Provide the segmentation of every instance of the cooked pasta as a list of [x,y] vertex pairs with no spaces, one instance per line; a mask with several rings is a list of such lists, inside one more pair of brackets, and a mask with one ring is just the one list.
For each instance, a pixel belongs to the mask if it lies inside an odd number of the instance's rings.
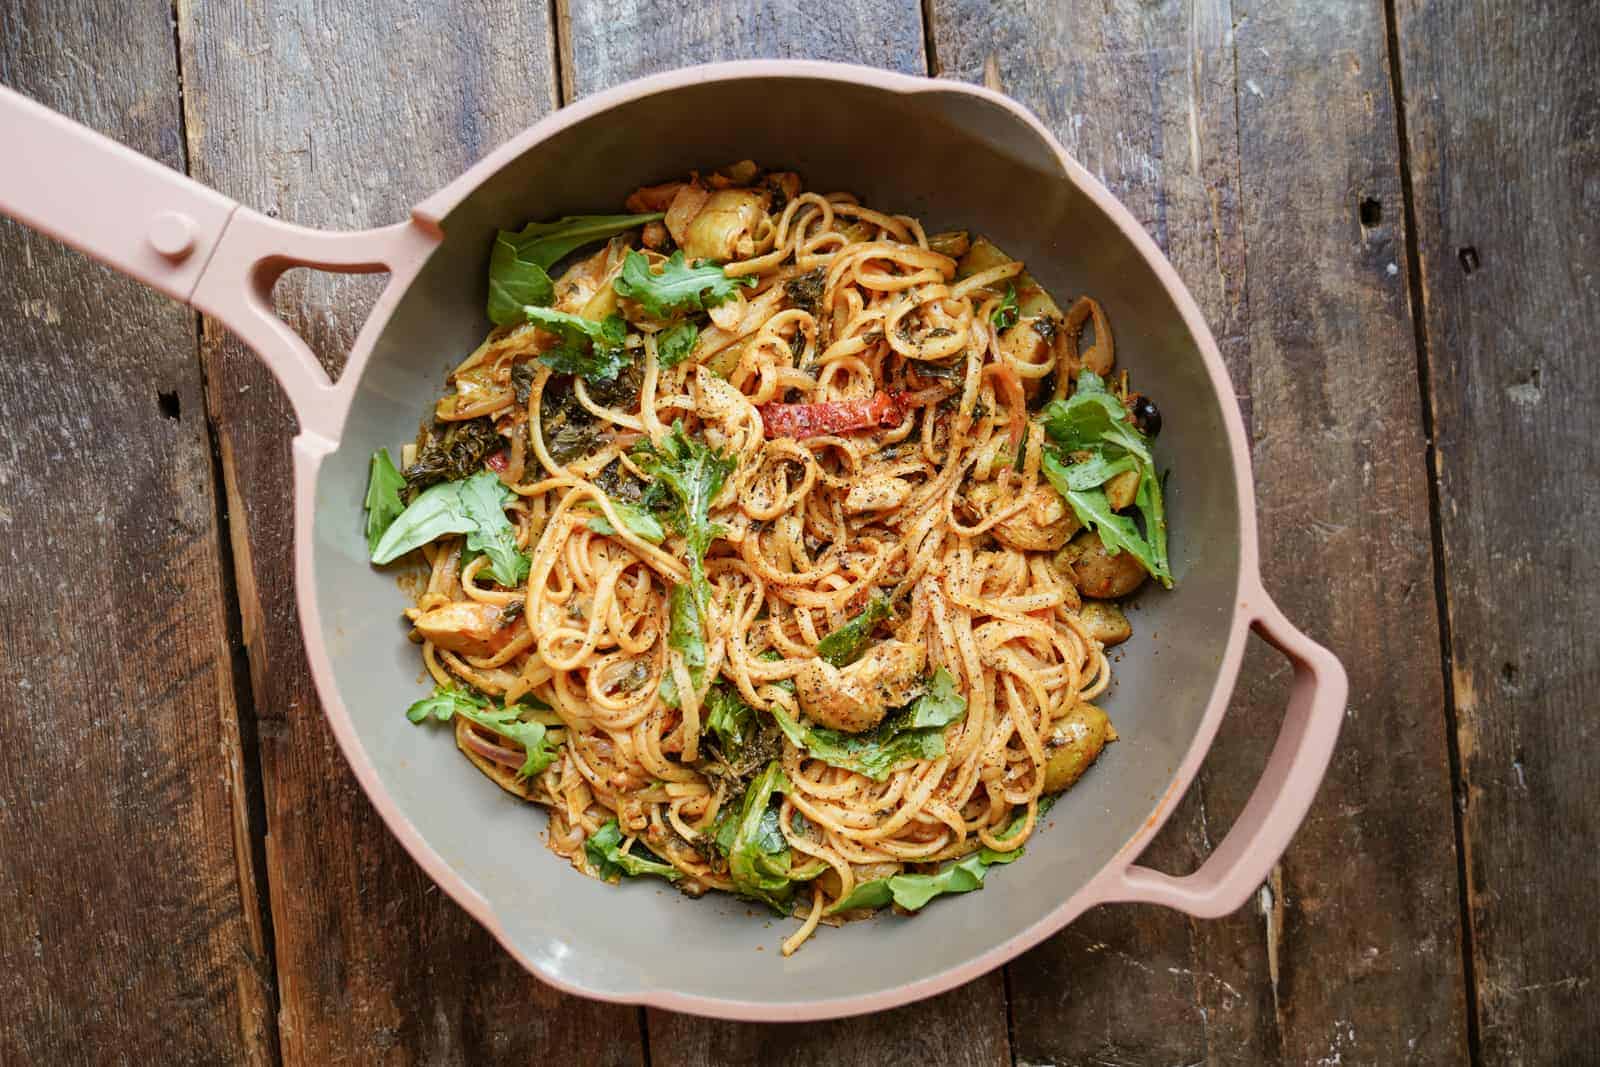
[[782,947],[787,955],[824,923],[980,887],[989,868],[1019,856],[1052,795],[1072,785],[1117,733],[1094,703],[1111,681],[1106,649],[1131,633],[1116,603],[1153,574],[1170,586],[1161,485],[1149,449],[1160,415],[1115,372],[1111,324],[1089,295],[1062,307],[993,243],[958,232],[928,235],[919,219],[876,210],[843,193],[804,192],[795,173],[763,173],[751,162],[637,190],[622,216],[568,218],[500,235],[490,266],[490,334],[448,377],[448,389],[398,469],[379,453],[367,502],[373,559],[383,563],[415,551],[428,567],[425,587],[406,616],[437,689],[410,716],[452,722],[460,751],[506,791],[549,808],[548,847],[599,878],[663,876],[691,895],[715,888],[762,901],[803,921]]

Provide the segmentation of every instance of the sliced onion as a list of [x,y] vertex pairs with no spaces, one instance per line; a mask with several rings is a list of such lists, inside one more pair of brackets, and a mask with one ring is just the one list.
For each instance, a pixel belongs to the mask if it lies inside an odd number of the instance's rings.
[[466,745],[476,753],[498,764],[514,769],[522,767],[526,757],[524,753],[487,741],[475,732],[469,729],[463,732],[463,739]]

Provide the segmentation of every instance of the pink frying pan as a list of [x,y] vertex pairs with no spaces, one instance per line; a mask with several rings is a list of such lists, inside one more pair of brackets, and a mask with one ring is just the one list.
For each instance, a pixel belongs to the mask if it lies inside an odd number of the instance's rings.
[[[0,210],[220,320],[252,346],[291,399],[300,425],[294,443],[296,584],[306,650],[327,717],[355,773],[383,818],[419,863],[530,971],[570,993],[731,1018],[796,1021],[882,1009],[950,988],[1006,961],[1099,903],[1142,900],[1210,918],[1236,909],[1258,889],[1305,815],[1332,754],[1348,689],[1339,662],[1286,621],[1261,587],[1248,448],[1232,389],[1209,330],[1177,275],[1133,217],[1018,104],[983,88],[828,63],[758,61],[695,67],[629,83],[561,110],[513,139],[391,226],[359,232],[319,232],[268,218],[3,89],[0,114],[11,157],[0,173]],[[888,916],[821,935],[788,960],[774,951],[785,932],[732,899],[691,900],[641,883],[613,887],[582,877],[538,842],[543,817],[486,782],[440,734],[413,728],[402,711],[420,693],[414,652],[397,617],[406,601],[392,578],[368,565],[361,508],[370,453],[408,437],[449,367],[484,334],[485,265],[495,230],[561,214],[611,212],[634,186],[745,157],[801,173],[811,188],[852,190],[868,202],[922,217],[932,229],[967,228],[988,234],[1058,294],[1094,293],[1116,329],[1119,360],[1164,410],[1157,460],[1168,468],[1176,589],[1143,593],[1106,707],[1124,739],[1054,810],[1021,863],[1008,866],[979,892],[940,901],[914,920]],[[1295,679],[1281,733],[1243,814],[1198,871],[1175,877],[1134,862],[1194,777],[1224,714],[1251,629],[1289,658]],[[275,279],[294,266],[391,274],[337,383],[272,309]]]

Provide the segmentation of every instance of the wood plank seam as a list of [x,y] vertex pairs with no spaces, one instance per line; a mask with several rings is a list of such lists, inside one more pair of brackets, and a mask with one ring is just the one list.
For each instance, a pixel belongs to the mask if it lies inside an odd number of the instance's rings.
[[[266,851],[266,816],[252,682],[247,659],[235,548],[244,545],[243,565],[249,567],[248,538],[242,526],[236,529],[231,516],[245,514],[225,462],[222,437],[209,400],[213,386],[202,353],[204,325],[200,314],[193,314],[194,358],[199,371],[202,393],[208,400],[202,413],[207,437],[215,512],[228,659],[225,665],[233,697],[233,722],[223,724],[232,745],[227,765],[240,898],[253,955],[252,964],[263,982],[266,1002],[258,1006],[270,1064],[281,1065],[282,1055],[278,1018],[279,990]],[[179,131],[178,148],[185,174],[192,175],[183,52],[176,0],[171,0],[172,36]],[[241,1038],[249,1021],[241,1019]]]
[[[1419,399],[1425,447],[1430,528],[1439,634],[1443,703],[1446,726],[1447,753],[1453,792],[1459,793],[1463,785],[1459,714],[1453,681],[1454,661],[1451,610],[1442,518],[1429,342],[1414,187],[1407,120],[1407,103],[1395,0],[1384,0],[1389,67],[1394,105],[1403,210],[1404,243],[1407,260],[1407,291],[1414,331]],[[1468,1052],[1473,1064],[1481,1064],[1480,1025],[1472,918],[1469,844],[1460,797],[1453,795],[1451,807],[1456,856]]]

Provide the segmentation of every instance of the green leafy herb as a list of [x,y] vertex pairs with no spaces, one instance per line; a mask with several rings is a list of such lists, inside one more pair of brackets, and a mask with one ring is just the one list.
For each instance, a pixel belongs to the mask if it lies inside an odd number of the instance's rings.
[[[669,594],[669,621],[668,646],[680,654],[697,690],[703,685],[706,660],[705,628],[697,600],[691,585],[674,585]],[[676,708],[680,704],[675,676],[669,671],[662,680],[661,695],[668,706]]]
[[[625,528],[636,536],[650,543],[658,545],[665,541],[666,533],[660,522],[652,512],[641,506],[623,501],[613,500],[612,505]],[[588,520],[587,527],[594,532],[613,537],[617,532],[605,515],[598,515]]]
[[784,284],[785,295],[792,306],[815,314],[824,294],[827,271],[826,267],[818,267],[808,272],[790,278]]
[[448,422],[441,431],[431,432],[415,461],[401,472],[409,488],[415,492],[442,481],[461,480],[483,468],[486,457],[505,444],[490,417]]
[[862,611],[842,625],[822,638],[817,647],[818,656],[836,667],[844,667],[858,659],[865,651],[873,629],[880,622],[888,618],[891,612],[889,599],[876,594]]
[[477,527],[476,519],[467,514],[462,504],[457,481],[435,485],[423,491],[390,524],[371,551],[371,562],[379,564],[388,563],[402,555],[443,536],[464,533]]
[[669,369],[675,366],[689,356],[694,348],[700,332],[699,327],[686,320],[674,324],[657,334],[657,346],[658,362],[662,368]]
[[563,344],[540,354],[539,359],[557,372],[577,375],[588,381],[606,382],[612,380],[633,361],[625,346],[626,324],[621,315],[615,313],[598,322],[575,315],[543,307],[527,306],[524,310],[527,320],[560,337]]
[[[665,489],[671,500],[666,517],[686,542],[690,583],[673,589],[669,604],[671,611],[669,645],[682,653],[693,674],[697,662],[702,669],[705,661],[704,622],[709,616],[710,584],[704,571],[704,557],[712,542],[724,533],[724,527],[708,518],[711,505],[738,465],[735,457],[687,436],[680,420],[658,449],[645,441],[634,453],[634,459],[642,471]],[[697,687],[702,679],[695,675]]]
[[620,845],[623,836],[618,821],[614,818],[608,821],[585,840],[585,851],[588,859],[603,880],[615,883],[624,875],[632,877],[654,875],[673,881],[679,880],[683,874],[670,864],[621,850]]
[[557,261],[583,245],[612,236],[663,217],[660,213],[651,214],[606,216],[568,216],[551,222],[531,223],[520,231],[499,231],[490,258],[487,315],[497,325],[511,325],[523,321],[525,306],[548,306],[554,297],[554,286],[548,271]]
[[515,529],[504,515],[504,506],[516,497],[492,472],[482,471],[464,480],[437,484],[420,493],[390,524],[371,551],[371,562],[383,564],[436,539],[451,534],[467,534],[466,549],[490,556],[489,576],[503,586],[514,587],[528,576],[529,558],[516,548]]
[[774,706],[772,714],[780,729],[798,747],[829,764],[860,773],[876,781],[885,780],[895,767],[908,761],[934,759],[945,754],[944,728],[966,716],[967,703],[957,690],[953,677],[941,666],[930,679],[927,691],[909,706],[891,714],[871,730],[854,735],[823,727],[803,725],[788,715],[781,706]]
[[466,549],[485,553],[490,559],[489,574],[499,585],[513,588],[527,578],[530,567],[530,559],[516,547],[516,529],[505,516],[504,506],[516,499],[516,494],[510,491],[493,472],[483,471],[457,484],[463,509],[474,521],[474,528],[466,532]]
[[495,706],[490,700],[462,687],[446,685],[437,687],[432,695],[415,702],[407,709],[407,717],[414,723],[421,723],[430,718],[446,723],[454,716],[460,716],[486,728],[523,747],[525,751],[525,761],[517,773],[518,778],[526,778],[542,772],[555,760],[557,746],[543,722],[522,719],[523,712],[536,710],[533,704],[521,704],[504,707]]
[[[918,911],[936,896],[969,892],[981,888],[989,868],[994,865],[1010,863],[1022,856],[1025,850],[1021,847],[1004,853],[985,847],[966,857],[948,864],[931,874],[900,874],[859,884],[847,895],[829,908],[830,914],[851,910],[882,907],[892,902],[907,911]],[[1001,840],[1008,840],[1020,832],[1028,817],[1024,810],[1004,829],[995,836]],[[1042,819],[1054,800],[1052,796],[1039,801],[1036,819]]]
[[[1095,530],[1108,552],[1128,551],[1169,589],[1173,583],[1167,550],[1167,526],[1161,487],[1148,439],[1132,424],[1122,403],[1106,389],[1102,378],[1087,369],[1080,372],[1072,397],[1050,403],[1041,418],[1052,443],[1043,453],[1043,470],[1051,485],[1067,500],[1081,522]],[[1111,508],[1104,491],[1105,482],[1129,470],[1138,471],[1140,478],[1134,502],[1144,527]]]
[[367,513],[366,530],[370,552],[375,549],[383,533],[406,509],[399,492],[407,484],[393,463],[386,449],[379,449],[372,457],[365,506]]
[[992,314],[991,318],[996,330],[1005,330],[1015,325],[1019,320],[1020,312],[1015,285],[1008,283],[1005,294],[1000,304]]
[[748,746],[754,742],[759,726],[759,719],[757,711],[746,703],[735,689],[725,684],[717,684],[709,691],[705,706],[705,726],[717,739],[720,751],[730,764],[737,763]]
[[636,251],[630,251],[613,286],[618,295],[636,301],[646,314],[665,320],[686,311],[709,309],[733,298],[739,287],[756,285],[754,276],[728,276],[721,267],[711,263],[687,264],[680,249],[663,263],[661,273],[652,273],[648,258]]
[[716,843],[728,858],[730,875],[736,889],[741,895],[764,902],[780,913],[787,914],[793,893],[792,854],[779,824],[779,804],[775,800],[790,789],[790,784],[779,762],[774,759],[749,785],[735,815],[731,815],[716,828]]

